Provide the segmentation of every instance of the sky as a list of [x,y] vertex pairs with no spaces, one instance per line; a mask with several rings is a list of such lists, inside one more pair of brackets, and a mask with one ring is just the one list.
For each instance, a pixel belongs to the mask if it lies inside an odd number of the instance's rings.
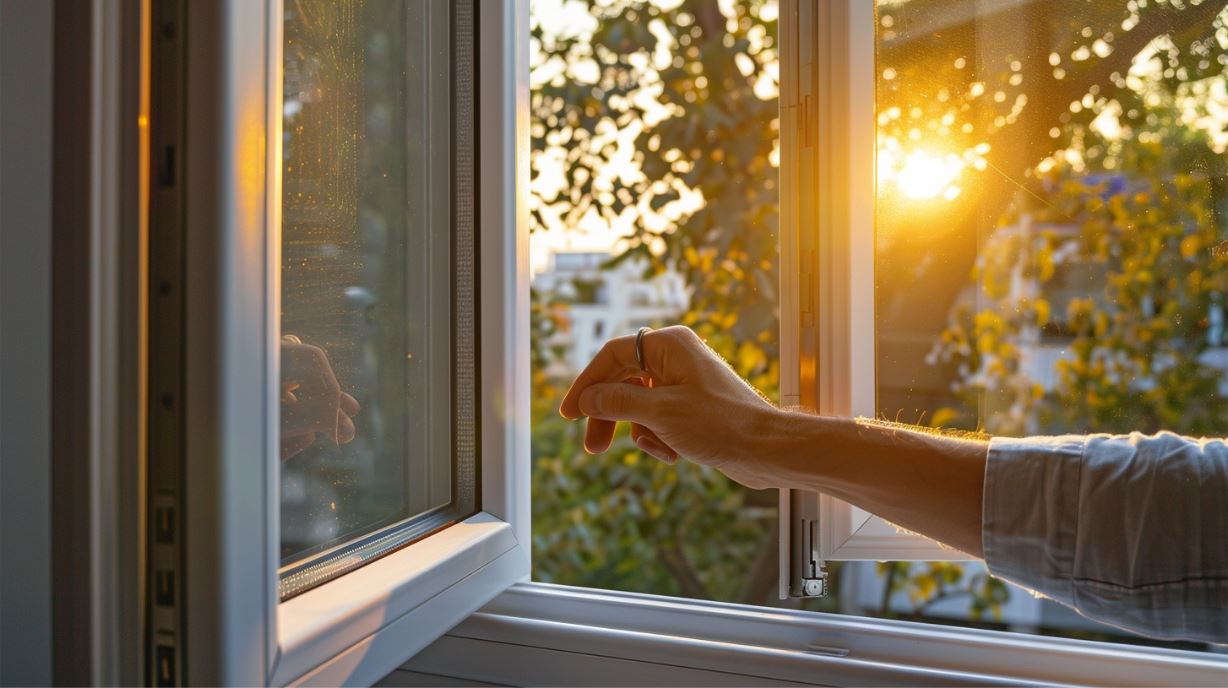
[[[561,251],[608,251],[612,249],[616,238],[607,231],[539,231],[534,232],[531,238],[530,260],[532,273],[536,274],[547,268],[550,254]],[[530,11],[545,32],[560,35],[576,35],[589,32],[596,28],[596,22],[582,3],[563,0],[530,0]],[[541,57],[536,45],[533,45],[530,62],[534,67],[533,81],[544,78],[544,71],[540,65]],[[561,177],[561,164],[554,173]]]

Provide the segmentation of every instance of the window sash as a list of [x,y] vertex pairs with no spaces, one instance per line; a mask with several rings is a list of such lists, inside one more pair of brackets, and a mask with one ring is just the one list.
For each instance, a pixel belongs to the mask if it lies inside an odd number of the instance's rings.
[[[474,283],[477,279],[475,132],[476,19],[471,2],[432,1],[407,4],[403,20],[420,35],[406,37],[406,48],[418,53],[409,57],[406,98],[428,104],[429,112],[408,112],[403,126],[412,130],[406,139],[424,139],[423,157],[408,162],[404,184],[415,194],[405,220],[415,222],[407,231],[425,234],[417,248],[426,250],[425,262],[430,275],[408,275],[407,281],[419,280],[409,291],[430,294],[426,304],[406,304],[412,311],[401,327],[424,321],[448,322],[450,327],[439,328],[425,345],[429,371],[416,371],[407,392],[417,397],[404,408],[410,412],[390,419],[406,425],[408,437],[419,438],[387,461],[408,463],[404,475],[406,507],[427,502],[426,490],[440,488],[451,493],[447,499],[424,510],[411,509],[405,518],[308,548],[283,561],[279,591],[282,601],[346,573],[476,513],[477,497],[476,389],[481,370],[475,372],[476,310]],[[413,258],[415,238],[406,243],[406,258]],[[447,467],[441,472],[436,464],[439,457],[447,458]],[[285,288],[278,288],[278,296],[284,299]],[[408,490],[421,490],[415,499]],[[284,98],[273,102],[276,110]],[[284,196],[270,201],[284,203]]]
[[280,206],[281,0],[186,3],[188,130],[185,162],[188,252],[185,301],[188,312],[186,357],[188,424],[185,434],[185,560],[192,565],[183,583],[186,683],[250,685],[304,681],[333,684],[372,683],[529,571],[529,383],[527,365],[529,347],[527,182],[528,130],[528,0],[483,3],[479,15],[479,183],[480,367],[481,513],[279,605],[278,399],[276,375]]
[[[780,24],[781,58],[781,403],[828,415],[875,417],[874,225],[875,189],[875,13],[873,3],[862,0],[781,0]],[[830,496],[795,490],[781,490],[780,595],[784,597],[809,595],[803,582],[821,579],[821,562],[829,560],[948,560],[968,558],[921,536],[901,532],[878,517]]]

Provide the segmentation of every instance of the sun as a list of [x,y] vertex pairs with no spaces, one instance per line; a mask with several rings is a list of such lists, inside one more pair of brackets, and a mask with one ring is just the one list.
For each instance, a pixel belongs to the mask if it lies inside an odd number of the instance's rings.
[[879,159],[880,181],[894,184],[900,193],[912,200],[927,200],[941,196],[949,200],[958,196],[960,190],[956,183],[966,166],[959,156],[953,154],[943,155],[920,149],[901,156],[901,151],[883,151]]

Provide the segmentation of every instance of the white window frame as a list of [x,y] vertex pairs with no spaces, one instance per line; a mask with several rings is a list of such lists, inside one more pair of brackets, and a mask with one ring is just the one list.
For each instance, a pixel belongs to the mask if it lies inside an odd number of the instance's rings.
[[698,685],[1106,685],[1129,686],[1222,684],[1228,664],[1221,655],[803,611],[521,582],[409,661],[387,680],[389,685]]
[[483,2],[478,13],[479,137],[481,378],[481,513],[280,604],[277,595],[279,531],[277,365],[280,228],[282,1],[223,0],[188,3],[187,112],[187,237],[186,312],[193,314],[187,323],[186,536],[186,682],[212,684],[371,684],[529,572],[529,372],[521,365],[529,353],[528,225],[525,198],[528,187],[528,1]]
[[[876,377],[874,300],[876,113],[875,6],[868,0],[781,0],[781,133],[781,402],[825,415],[875,417]],[[972,559],[924,537],[902,531],[877,516],[828,495],[781,490],[781,597],[820,594],[818,587],[805,590],[802,581],[821,579],[823,560],[930,561]]]

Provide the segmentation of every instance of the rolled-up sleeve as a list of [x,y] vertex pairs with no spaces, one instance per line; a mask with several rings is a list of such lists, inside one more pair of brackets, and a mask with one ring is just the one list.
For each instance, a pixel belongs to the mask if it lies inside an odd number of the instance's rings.
[[1135,433],[1127,436],[1099,435],[993,439],[990,444],[984,482],[983,549],[991,573],[1073,607],[1085,616],[1148,636],[1228,644],[1228,447],[1223,440],[1190,439],[1167,432],[1149,436]]

